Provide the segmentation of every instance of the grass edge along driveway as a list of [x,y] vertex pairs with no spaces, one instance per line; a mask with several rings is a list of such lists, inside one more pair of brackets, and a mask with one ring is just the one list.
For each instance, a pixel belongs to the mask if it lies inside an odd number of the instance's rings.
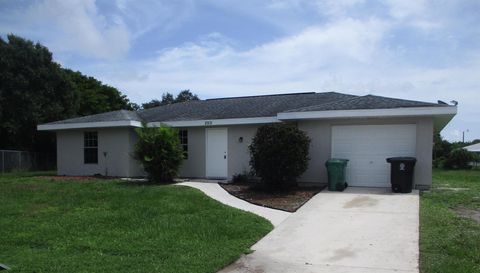
[[463,209],[480,211],[480,170],[460,171],[452,171],[434,170],[432,192],[424,192],[421,197],[420,218],[420,271],[424,273],[459,273],[480,272],[480,224],[471,219],[462,216],[456,211]]
[[0,175],[0,262],[9,265],[13,272],[215,272],[239,258],[241,254],[250,251],[250,246],[272,230],[273,226],[266,220],[256,215],[226,206],[206,196],[198,190],[186,187],[168,185],[137,186],[118,180],[59,181],[24,174]]

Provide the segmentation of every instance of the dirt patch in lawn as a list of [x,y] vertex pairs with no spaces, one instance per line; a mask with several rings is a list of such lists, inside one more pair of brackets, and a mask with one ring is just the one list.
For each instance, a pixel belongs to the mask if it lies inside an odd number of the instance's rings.
[[456,191],[454,192],[462,191],[466,191],[471,189],[467,188],[461,188],[445,187],[437,187],[439,188],[435,188],[435,190],[442,191]]
[[289,212],[294,212],[319,192],[325,188],[325,186],[317,187],[294,187],[288,190],[274,191],[267,188],[263,187],[257,183],[231,183],[229,184],[220,184],[221,187],[231,194],[241,199],[256,205],[282,210]]
[[15,189],[20,190],[26,190],[35,191],[46,188],[42,185],[35,184],[29,183],[19,183],[14,186]]
[[458,207],[454,209],[453,209],[456,214],[462,217],[469,218],[477,222],[478,223],[480,223],[480,209],[470,209],[462,207]]

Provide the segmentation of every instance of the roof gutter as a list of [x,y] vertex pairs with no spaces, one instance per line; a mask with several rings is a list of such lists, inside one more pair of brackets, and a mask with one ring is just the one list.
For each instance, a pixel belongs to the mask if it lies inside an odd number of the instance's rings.
[[314,111],[294,112],[288,112],[278,113],[277,118],[281,120],[316,119],[348,118],[368,118],[399,117],[433,116],[444,115],[450,115],[453,117],[457,112],[457,106],[446,106],[444,107],[409,107],[403,108],[381,109],[369,109],[347,110]]

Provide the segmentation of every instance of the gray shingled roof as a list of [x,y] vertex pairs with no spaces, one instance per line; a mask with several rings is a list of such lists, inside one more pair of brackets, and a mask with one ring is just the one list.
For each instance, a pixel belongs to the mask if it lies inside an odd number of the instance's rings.
[[335,101],[328,103],[294,109],[291,109],[285,112],[296,112],[319,111],[342,110],[372,109],[386,109],[397,108],[420,107],[445,106],[449,105],[416,101],[384,97],[380,96],[370,95],[365,95],[367,96],[356,97]]
[[356,97],[356,96],[332,92],[322,93],[315,93],[303,93],[242,97],[214,99],[199,101],[192,101],[153,108],[139,111],[139,115],[147,122],[164,121],[196,120],[213,119],[244,118],[261,117],[270,117],[275,116],[280,112],[284,112],[291,109],[321,104]]
[[104,113],[80,117],[69,119],[48,123],[49,124],[56,124],[77,123],[96,122],[113,121],[123,121],[127,120],[136,121],[142,121],[142,119],[137,112],[133,111],[123,110],[113,111]]
[[245,118],[262,117],[273,117],[282,112],[295,112],[362,109],[382,109],[412,107],[419,107],[448,106],[446,105],[376,96],[372,95],[358,96],[333,92],[319,93],[309,92],[311,93],[300,93],[242,97],[214,99],[184,102],[136,111],[132,111],[122,110],[53,122],[48,124],[78,123],[127,120],[133,121],[156,122],[201,120],[210,119]]

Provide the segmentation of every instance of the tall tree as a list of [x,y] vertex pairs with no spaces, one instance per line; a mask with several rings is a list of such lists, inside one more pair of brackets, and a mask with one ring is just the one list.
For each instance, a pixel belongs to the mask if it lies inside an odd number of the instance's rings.
[[163,105],[172,104],[176,102],[172,94],[168,92],[164,94],[163,93],[162,98],[161,105]]
[[66,79],[64,72],[58,64],[52,61],[52,55],[47,48],[38,43],[34,43],[13,35],[7,35],[8,41],[3,40],[0,36],[0,140],[0,148],[9,149],[26,149],[31,150],[37,147],[41,147],[36,129],[37,124],[71,117],[75,116],[78,106],[78,95],[72,87],[71,82]]
[[65,73],[72,84],[79,97],[79,107],[76,115],[81,116],[89,115],[122,109],[134,110],[135,106],[129,100],[126,96],[121,94],[116,88],[106,85],[94,78],[86,76],[79,72],[75,72],[69,69],[65,69]]
[[38,43],[34,43],[11,34],[7,36],[8,41],[3,40],[0,36],[0,149],[38,150],[51,152],[55,150],[55,139],[53,133],[37,132],[36,127],[39,124],[74,117],[122,109],[135,109],[136,105],[130,102],[127,97],[111,86],[105,85],[99,81],[68,69],[64,69],[52,59],[52,53],[45,47]]
[[147,109],[160,106],[162,105],[162,101],[161,101],[157,99],[152,99],[151,101],[144,103],[142,103],[142,109]]
[[175,100],[176,103],[181,102],[190,101],[199,100],[198,96],[197,95],[192,93],[190,90],[182,90],[177,96]]
[[189,90],[183,90],[179,92],[179,93],[175,98],[172,94],[168,92],[163,94],[162,97],[161,101],[157,99],[152,99],[151,101],[142,104],[142,108],[145,109],[161,106],[175,103],[184,102],[188,101],[199,100],[198,95],[194,94]]

